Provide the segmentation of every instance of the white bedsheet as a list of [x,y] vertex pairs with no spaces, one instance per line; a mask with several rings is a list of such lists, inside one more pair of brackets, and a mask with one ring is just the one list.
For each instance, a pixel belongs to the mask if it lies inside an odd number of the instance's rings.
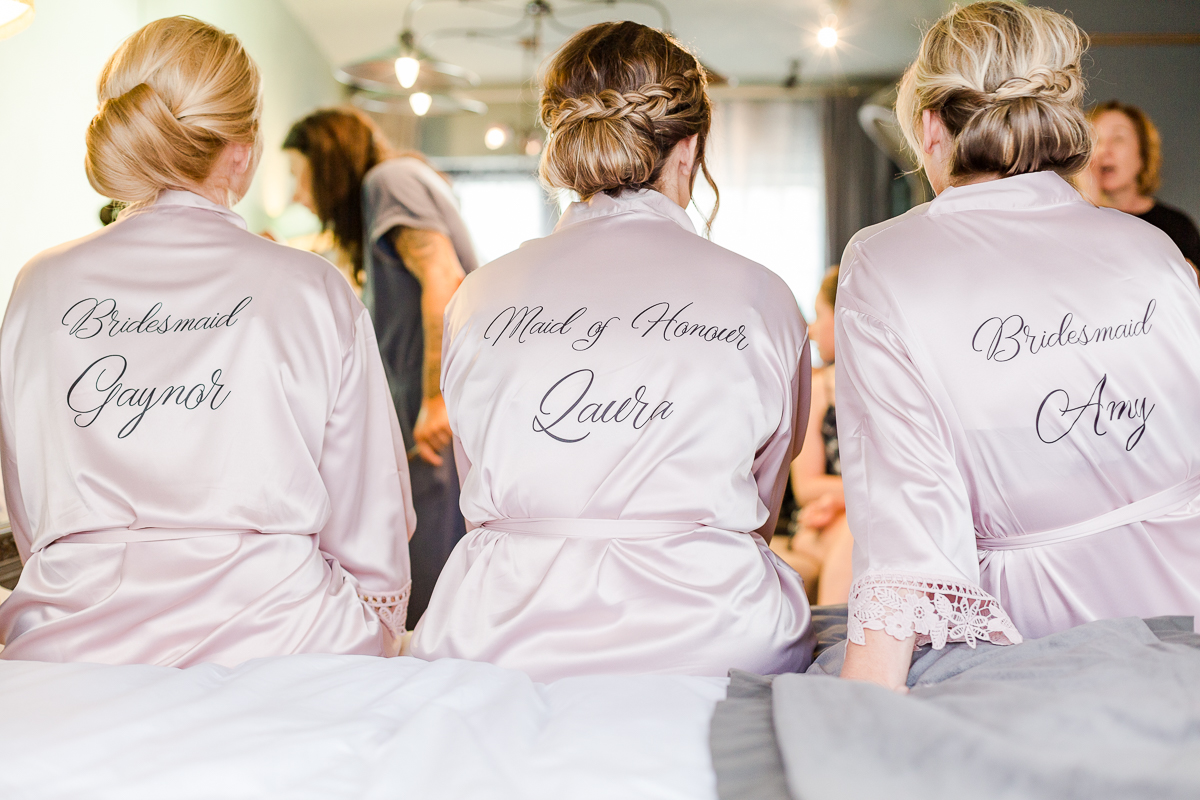
[[522,673],[483,664],[448,659],[430,663],[411,658],[305,655],[255,660],[234,669],[203,665],[184,670],[160,667],[0,662],[0,796],[8,800],[79,799],[162,800],[447,798],[670,799],[704,800],[717,797],[707,738],[713,705],[725,696],[726,679],[658,676],[602,676],[565,679],[549,685],[535,684]]

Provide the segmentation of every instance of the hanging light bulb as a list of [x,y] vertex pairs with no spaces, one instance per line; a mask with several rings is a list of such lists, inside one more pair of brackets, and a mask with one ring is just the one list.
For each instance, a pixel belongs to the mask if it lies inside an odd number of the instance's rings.
[[395,70],[398,81],[403,88],[412,88],[415,84],[419,75],[420,69],[420,62],[415,58],[411,56],[401,56],[395,60]]
[[509,141],[509,132],[506,126],[498,124],[493,124],[487,128],[484,137],[485,146],[490,150],[496,150],[504,146]]
[[413,93],[409,98],[409,103],[414,113],[418,116],[426,116],[432,105],[432,98],[429,94],[422,92]]
[[830,22],[820,29],[817,33],[817,41],[820,46],[827,49],[832,48],[838,43],[839,35],[834,22]]
[[24,29],[32,22],[34,15],[34,0],[0,0],[0,39],[8,38]]

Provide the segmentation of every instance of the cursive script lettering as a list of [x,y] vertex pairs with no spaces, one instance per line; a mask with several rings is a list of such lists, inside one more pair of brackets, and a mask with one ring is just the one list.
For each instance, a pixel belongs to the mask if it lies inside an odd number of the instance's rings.
[[1064,314],[1057,329],[1034,334],[1021,315],[1015,314],[1004,317],[995,316],[984,321],[974,333],[971,343],[973,351],[984,353],[987,360],[1006,363],[1025,351],[1034,356],[1045,349],[1073,345],[1085,346],[1091,344],[1141,336],[1150,333],[1152,326],[1151,319],[1156,308],[1156,301],[1152,298],[1147,304],[1141,320],[1132,320],[1116,325],[1088,327],[1087,323],[1075,328],[1075,316],[1071,311]]
[[1096,436],[1105,436],[1108,431],[1101,426],[1105,415],[1109,424],[1121,421],[1140,422],[1127,437],[1125,444],[1126,451],[1130,451],[1142,440],[1149,416],[1156,406],[1148,403],[1147,398],[1104,402],[1104,394],[1107,384],[1107,375],[1104,375],[1092,390],[1087,402],[1072,407],[1069,393],[1064,389],[1055,389],[1046,396],[1039,406],[1035,420],[1035,428],[1040,439],[1047,444],[1058,442],[1069,434],[1084,415],[1092,411],[1090,428]]
[[586,368],[573,371],[557,381],[546,391],[539,405],[539,414],[534,415],[532,425],[534,432],[542,433],[559,442],[568,443],[579,442],[591,435],[591,430],[583,431],[576,426],[630,422],[634,429],[640,430],[655,419],[667,419],[673,412],[673,401],[663,400],[652,407],[645,397],[648,388],[642,384],[624,399],[597,402],[588,398],[595,380],[595,372]]
[[635,330],[643,330],[639,322],[644,324],[643,339],[661,325],[660,332],[664,341],[692,337],[709,342],[733,343],[737,350],[745,350],[748,344],[744,325],[725,327],[680,319],[680,315],[694,304],[690,302],[672,312],[670,304],[664,301],[652,305],[637,314],[631,322],[631,327]]
[[119,429],[118,438],[124,439],[134,432],[151,408],[167,406],[171,402],[188,410],[195,410],[207,401],[210,409],[218,410],[231,394],[222,382],[222,369],[215,369],[208,382],[159,388],[126,386],[122,382],[128,367],[128,361],[123,355],[113,354],[96,360],[85,369],[70,386],[66,397],[67,405],[75,413],[74,422],[80,428],[90,428],[107,406],[140,409]]
[[107,328],[108,336],[113,337],[128,333],[175,333],[231,327],[236,324],[238,315],[251,303],[252,297],[248,296],[240,300],[229,312],[189,318],[174,318],[169,314],[161,320],[158,316],[162,309],[162,302],[157,302],[140,317],[121,317],[115,299],[88,298],[78,301],[68,308],[61,320],[62,325],[68,327],[68,335],[80,339],[91,339]]
[[[540,306],[531,307],[527,306],[518,309],[514,306],[510,306],[499,313],[488,325],[482,337],[486,340],[491,340],[494,347],[507,332],[509,339],[515,338],[518,343],[525,343],[527,336],[542,334],[566,335],[570,333],[572,324],[588,310],[584,306],[574,311],[565,320],[541,319],[544,308]],[[503,324],[496,332],[492,340],[493,328],[503,320]]]

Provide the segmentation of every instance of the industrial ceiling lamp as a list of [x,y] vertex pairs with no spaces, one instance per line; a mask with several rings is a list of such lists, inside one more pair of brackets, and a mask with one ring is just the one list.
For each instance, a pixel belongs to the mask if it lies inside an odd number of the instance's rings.
[[6,39],[20,32],[30,25],[34,17],[34,0],[0,0],[0,39]]

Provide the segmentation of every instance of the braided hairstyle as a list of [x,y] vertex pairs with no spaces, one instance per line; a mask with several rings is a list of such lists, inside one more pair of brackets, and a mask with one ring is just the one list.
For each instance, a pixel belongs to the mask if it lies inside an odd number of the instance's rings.
[[1079,171],[1089,160],[1092,147],[1091,131],[1081,106],[1085,88],[1081,65],[1087,38],[1070,19],[1049,9],[1026,6],[1005,0],[987,0],[951,10],[924,35],[917,58],[902,78],[897,104],[898,120],[909,144],[919,155],[922,112],[928,108],[937,112],[954,140],[950,167],[952,177],[991,173],[1007,176],[1050,169],[1067,177]]
[[[545,74],[539,117],[548,134],[539,169],[542,180],[549,188],[574,190],[584,201],[601,192],[614,196],[624,191],[651,188],[658,182],[668,155],[679,141],[697,134],[697,155],[691,181],[701,172],[716,194],[717,190],[705,162],[705,142],[711,126],[712,106],[706,90],[707,77],[699,61],[672,37],[661,31],[629,21],[600,23],[581,30],[556,53]],[[708,222],[717,214],[715,205]]]
[[249,144],[258,150],[261,107],[261,79],[258,69],[236,37],[191,17],[178,16],[154,21],[131,35],[108,60],[98,80],[99,110],[87,128],[85,169],[90,183],[100,194],[134,205],[152,202],[162,188],[189,189],[206,182],[222,149],[229,143]]

